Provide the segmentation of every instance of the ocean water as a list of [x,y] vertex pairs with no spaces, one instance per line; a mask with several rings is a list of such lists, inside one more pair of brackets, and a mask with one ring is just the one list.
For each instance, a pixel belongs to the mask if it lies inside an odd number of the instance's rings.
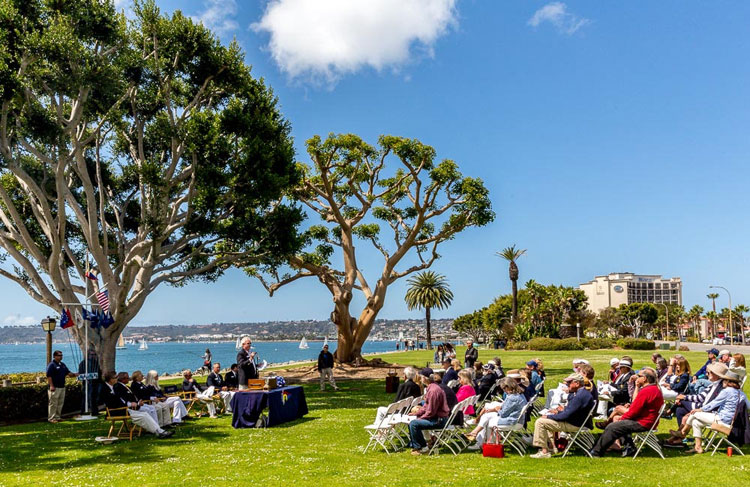
[[[188,343],[166,342],[164,343],[148,343],[149,349],[142,351],[138,350],[138,345],[127,345],[126,349],[117,351],[116,361],[117,369],[131,372],[135,370],[147,371],[153,369],[161,373],[174,373],[187,368],[194,370],[202,365],[202,356],[207,348],[211,350],[214,362],[219,361],[224,368],[235,362],[237,351],[234,343]],[[46,370],[46,344],[0,344],[0,374],[19,372],[34,372]],[[299,342],[253,342],[253,348],[259,355],[259,359],[274,364],[292,361],[316,360],[322,347],[323,341],[308,341],[309,349],[299,349]],[[63,361],[73,371],[81,360],[81,351],[67,342],[53,343],[53,349],[63,351]],[[396,341],[366,341],[363,347],[363,353],[394,351],[396,345]],[[333,353],[336,347],[336,341],[331,341],[328,346]]]

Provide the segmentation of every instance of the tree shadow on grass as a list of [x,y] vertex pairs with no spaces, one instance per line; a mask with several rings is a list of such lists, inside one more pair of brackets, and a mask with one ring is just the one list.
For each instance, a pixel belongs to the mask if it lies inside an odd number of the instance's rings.
[[169,455],[160,447],[182,445],[198,440],[202,442],[217,442],[230,435],[216,430],[217,424],[192,422],[178,428],[172,438],[162,440],[146,433],[130,441],[123,438],[111,445],[100,445],[93,439],[97,436],[106,436],[110,423],[101,420],[89,422],[74,422],[51,425],[44,423],[38,423],[20,426],[0,432],[0,442],[3,446],[0,450],[0,470],[18,473],[42,469],[48,471],[66,468],[75,468],[97,466],[108,468],[118,465],[157,463],[164,461]]

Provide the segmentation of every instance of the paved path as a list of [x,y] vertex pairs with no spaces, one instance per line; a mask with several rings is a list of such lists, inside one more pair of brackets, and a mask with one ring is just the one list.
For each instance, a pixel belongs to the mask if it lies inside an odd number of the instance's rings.
[[[727,349],[734,353],[742,353],[746,355],[750,354],[750,346],[744,345],[728,345],[730,344],[722,345],[717,345],[698,343],[680,342],[679,346],[688,346],[689,350],[694,351],[706,351],[712,348],[716,348],[720,350]],[[657,346],[657,350],[660,344],[664,343],[668,343],[674,346],[674,342],[656,341]]]

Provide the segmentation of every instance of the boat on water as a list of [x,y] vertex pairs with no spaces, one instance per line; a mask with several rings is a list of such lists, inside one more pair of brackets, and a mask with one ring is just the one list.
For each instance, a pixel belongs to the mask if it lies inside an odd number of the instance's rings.
[[240,350],[241,346],[241,338],[238,337],[236,341],[235,346],[236,350]]
[[305,337],[303,337],[299,345],[299,349],[309,349],[309,346]]
[[126,344],[123,335],[120,335],[116,346],[116,349],[120,350],[125,349],[126,349]]
[[140,341],[140,345],[138,349],[139,350],[148,350],[148,348],[149,348],[146,340],[144,339]]
[[327,335],[326,335],[323,345],[324,347],[329,345],[328,339]]

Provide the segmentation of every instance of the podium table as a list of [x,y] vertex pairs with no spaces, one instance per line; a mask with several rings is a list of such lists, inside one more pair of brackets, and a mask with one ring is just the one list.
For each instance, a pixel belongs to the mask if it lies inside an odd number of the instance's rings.
[[268,421],[267,426],[273,426],[287,422],[293,421],[304,416],[308,411],[303,386],[288,386],[266,391],[253,391],[245,390],[237,392],[232,399],[231,404],[233,413],[232,424],[233,428],[251,428],[255,427],[264,409],[268,408]]

